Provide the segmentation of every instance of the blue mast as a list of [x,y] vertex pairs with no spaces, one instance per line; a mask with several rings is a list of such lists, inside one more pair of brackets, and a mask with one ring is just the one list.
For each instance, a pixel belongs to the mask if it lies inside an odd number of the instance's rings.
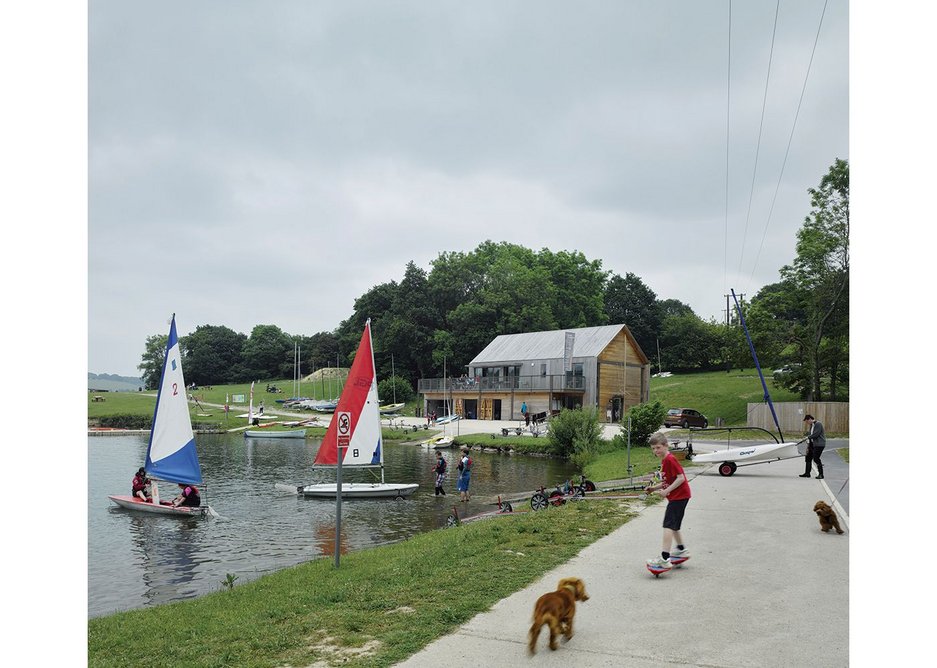
[[764,377],[763,373],[761,368],[738,300],[733,289],[730,289],[731,293],[750,349],[755,366],[762,384],[764,394],[763,398],[768,404],[780,437],[781,442],[784,442],[784,438]]

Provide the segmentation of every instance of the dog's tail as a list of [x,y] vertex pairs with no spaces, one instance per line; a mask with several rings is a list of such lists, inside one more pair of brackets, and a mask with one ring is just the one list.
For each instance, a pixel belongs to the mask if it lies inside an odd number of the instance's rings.
[[537,642],[543,625],[547,624],[553,627],[558,621],[553,613],[547,612],[538,620],[535,614],[533,623],[528,634],[528,651],[531,655],[535,654]]

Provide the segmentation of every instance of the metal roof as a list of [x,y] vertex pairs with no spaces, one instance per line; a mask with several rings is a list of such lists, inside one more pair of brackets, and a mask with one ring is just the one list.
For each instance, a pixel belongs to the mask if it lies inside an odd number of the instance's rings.
[[605,326],[499,335],[471,361],[469,365],[512,362],[522,360],[556,359],[563,357],[565,346],[565,332],[575,332],[573,357],[597,357],[624,328],[629,339],[640,352],[640,348],[627,328],[623,323]]

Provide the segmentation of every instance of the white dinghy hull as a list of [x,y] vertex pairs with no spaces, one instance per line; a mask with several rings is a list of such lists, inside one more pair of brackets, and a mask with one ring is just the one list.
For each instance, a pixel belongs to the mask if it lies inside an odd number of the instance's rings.
[[117,495],[109,495],[108,498],[120,507],[135,511],[166,515],[170,515],[184,517],[199,517],[208,513],[207,507],[174,507],[170,505],[160,504],[156,504],[149,502],[145,502],[136,497]]
[[[370,483],[342,483],[342,498],[386,498],[409,497],[417,488],[418,484]],[[300,492],[304,497],[319,498],[335,498],[337,494],[337,485],[333,483],[313,484],[300,488]]]

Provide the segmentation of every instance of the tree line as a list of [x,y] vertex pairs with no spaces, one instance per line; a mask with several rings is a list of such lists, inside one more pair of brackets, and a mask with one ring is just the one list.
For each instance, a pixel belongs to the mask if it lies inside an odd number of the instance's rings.
[[[601,260],[589,260],[579,251],[532,250],[519,245],[487,240],[470,252],[441,252],[428,271],[408,262],[401,280],[376,285],[355,300],[353,313],[333,331],[308,335],[285,332],[274,324],[255,325],[249,336],[224,326],[202,325],[180,340],[188,380],[200,385],[235,383],[293,377],[294,345],[300,345],[302,376],[324,366],[350,366],[366,318],[371,317],[378,378],[391,378],[391,370],[414,386],[419,378],[442,377],[444,365],[449,374],[462,375],[471,359],[498,335],[625,323],[655,368],[678,372],[752,367],[749,350],[735,316],[729,324],[699,318],[689,306],[675,299],[661,299],[636,275],[629,272],[622,276],[602,269]],[[816,189],[810,189],[812,209],[797,234],[797,255],[792,264],[781,268],[779,282],[763,287],[743,308],[762,366],[786,366],[789,370],[778,379],[807,400],[848,398],[848,162],[837,159]],[[166,335],[153,335],[147,338],[139,369],[148,388],[158,384]]]

